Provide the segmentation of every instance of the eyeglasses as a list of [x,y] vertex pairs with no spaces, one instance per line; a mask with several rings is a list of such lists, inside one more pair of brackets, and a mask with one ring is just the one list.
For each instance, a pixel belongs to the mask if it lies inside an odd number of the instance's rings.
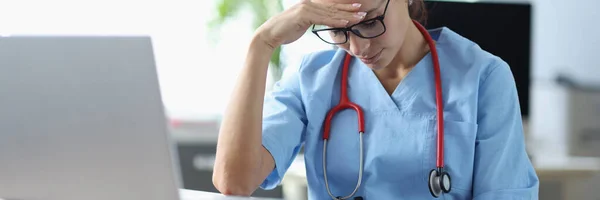
[[367,20],[361,22],[348,27],[342,28],[331,28],[326,26],[320,25],[313,25],[312,32],[318,37],[322,40],[327,43],[336,45],[343,44],[347,42],[349,38],[348,32],[351,32],[357,36],[362,38],[369,39],[377,37],[385,33],[386,29],[385,25],[383,21],[390,0],[388,0],[385,6],[384,13],[381,15],[371,19]]

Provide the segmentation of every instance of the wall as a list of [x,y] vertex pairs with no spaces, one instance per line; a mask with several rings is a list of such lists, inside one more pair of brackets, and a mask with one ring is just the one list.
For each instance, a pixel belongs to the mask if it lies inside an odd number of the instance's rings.
[[600,41],[598,37],[600,34],[600,28],[596,22],[600,17],[600,12],[597,12],[597,8],[600,7],[600,1],[594,0],[534,0],[534,23],[533,74],[534,78],[541,81],[551,79],[561,72],[569,71],[579,79],[598,82],[600,79],[600,66],[595,63],[600,63],[600,57],[598,53],[600,49]]
[[594,0],[532,0],[534,10],[533,29],[532,69],[531,126],[532,136],[535,141],[544,141],[552,144],[554,151],[566,152],[565,142],[568,135],[567,113],[568,95],[567,91],[552,82],[561,73],[571,76],[576,80],[587,84],[600,85],[600,66],[596,63],[600,63],[600,57],[597,52],[600,52],[600,43],[598,37],[600,33],[600,28],[595,21],[600,19],[600,13],[596,11],[600,5],[600,1]]

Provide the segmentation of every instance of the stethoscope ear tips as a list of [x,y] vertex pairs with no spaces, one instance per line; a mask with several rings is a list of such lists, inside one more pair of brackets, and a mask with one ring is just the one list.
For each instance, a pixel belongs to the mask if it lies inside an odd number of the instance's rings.
[[447,193],[451,191],[451,180],[450,175],[446,172],[440,169],[439,170],[435,169],[434,169],[430,171],[428,184],[430,193],[431,193],[433,197],[438,198],[443,193]]

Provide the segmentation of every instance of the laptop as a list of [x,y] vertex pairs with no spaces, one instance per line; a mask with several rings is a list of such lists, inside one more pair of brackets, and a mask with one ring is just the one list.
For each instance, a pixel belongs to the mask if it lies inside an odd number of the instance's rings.
[[17,200],[152,200],[230,199],[221,195],[180,189],[182,185],[174,142],[170,140],[156,70],[151,39],[143,36],[11,36],[0,38],[0,199]]

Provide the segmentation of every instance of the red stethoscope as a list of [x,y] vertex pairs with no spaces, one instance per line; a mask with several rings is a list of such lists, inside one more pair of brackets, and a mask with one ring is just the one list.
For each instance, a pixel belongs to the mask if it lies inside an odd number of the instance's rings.
[[[353,196],[357,191],[362,181],[363,165],[363,136],[365,129],[364,114],[360,106],[350,101],[347,94],[347,81],[349,64],[352,57],[350,54],[346,54],[343,65],[341,81],[341,91],[340,102],[328,112],[324,126],[323,141],[324,139],[323,150],[323,170],[326,188],[330,196],[334,199],[347,199]],[[331,121],[336,113],[345,109],[352,109],[356,111],[358,118],[359,144],[359,175],[356,187],[350,195],[343,197],[335,197],[330,190],[327,177],[326,160],[327,140],[328,142],[331,126]],[[413,21],[426,40],[430,48],[434,67],[435,88],[436,94],[437,120],[437,155],[436,168],[431,170],[429,174],[428,185],[430,192],[435,198],[439,197],[442,193],[448,193],[451,189],[451,179],[449,174],[444,169],[444,134],[442,93],[439,61],[434,41],[424,27],[417,22]],[[362,197],[357,197],[354,199],[362,199]]]

